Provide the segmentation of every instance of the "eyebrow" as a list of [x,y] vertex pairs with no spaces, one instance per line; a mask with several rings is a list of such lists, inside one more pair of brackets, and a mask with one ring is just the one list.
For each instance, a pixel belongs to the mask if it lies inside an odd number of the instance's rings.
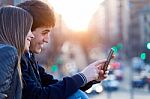
[[50,32],[50,30],[43,30],[45,31],[41,31],[44,32]]

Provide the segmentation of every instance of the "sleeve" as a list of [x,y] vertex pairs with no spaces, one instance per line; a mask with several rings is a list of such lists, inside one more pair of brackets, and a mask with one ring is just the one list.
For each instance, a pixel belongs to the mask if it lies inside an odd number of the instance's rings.
[[[66,77],[62,79],[64,80],[60,81],[57,81],[57,83],[51,84],[47,85],[49,86],[42,87],[44,86],[39,86],[32,78],[29,74],[28,71],[28,65],[27,61],[22,59],[21,64],[22,69],[23,81],[25,84],[24,83],[23,93],[23,97],[26,97],[26,99],[28,95],[30,99],[58,99],[62,98],[60,99],[65,99],[77,91],[80,87],[81,86],[84,84],[84,80],[82,78],[79,74],[77,74],[71,77]],[[53,78],[48,79],[50,80]]]
[[5,94],[5,92],[7,92],[9,90],[10,86],[11,83],[13,78],[12,77],[14,70],[15,67],[18,60],[17,50],[13,47],[12,46],[8,46],[4,45],[6,46],[1,46],[0,51],[1,52],[0,57],[0,91],[1,95]]
[[83,86],[79,88],[81,89],[79,90],[85,91],[92,87],[92,85],[102,82],[100,81],[92,80],[94,81],[91,81]]
[[[46,73],[44,68],[43,67],[39,65],[38,68],[39,66],[38,70],[39,68],[40,78],[41,76],[42,85],[45,86],[52,84],[56,84],[54,83],[58,82],[58,80],[53,78],[53,76],[49,74]],[[92,87],[92,85],[99,83],[100,83],[100,81],[92,80],[94,81],[90,81],[90,82],[86,84],[82,84],[85,86],[81,86],[80,89],[80,90],[85,91]],[[81,72],[80,75],[83,79],[85,79],[84,76],[83,77]],[[86,80],[85,83],[87,82]]]

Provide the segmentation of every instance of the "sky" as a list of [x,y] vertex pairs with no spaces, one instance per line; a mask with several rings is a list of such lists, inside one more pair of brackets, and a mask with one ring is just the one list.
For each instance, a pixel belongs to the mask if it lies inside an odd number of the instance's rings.
[[75,31],[83,31],[87,29],[92,16],[95,12],[98,7],[104,0],[48,0],[51,5],[53,6],[54,10],[62,16],[62,20],[63,19],[65,23],[68,27],[69,28]]

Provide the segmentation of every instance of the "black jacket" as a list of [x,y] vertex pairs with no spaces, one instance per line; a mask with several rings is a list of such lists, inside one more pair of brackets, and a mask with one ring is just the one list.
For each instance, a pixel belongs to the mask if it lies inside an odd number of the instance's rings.
[[83,86],[85,82],[84,81],[80,74],[77,74],[71,77],[64,77],[62,81],[57,81],[59,80],[54,79],[52,75],[46,73],[44,69],[40,66],[39,65],[35,60],[34,56],[33,54],[30,58],[28,53],[26,53],[22,56],[21,63],[21,67],[22,71],[23,81],[24,87],[23,85],[22,99],[65,99],[74,93],[79,89],[83,90],[84,91],[91,87],[95,82],[90,82],[83,87],[80,86]]

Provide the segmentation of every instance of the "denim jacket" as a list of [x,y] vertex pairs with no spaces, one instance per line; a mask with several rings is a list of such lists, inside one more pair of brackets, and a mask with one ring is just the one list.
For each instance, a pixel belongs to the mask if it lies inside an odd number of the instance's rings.
[[0,99],[21,99],[21,92],[22,92],[20,80],[19,75],[18,68],[17,63],[18,65],[18,56],[16,48],[13,47],[9,45],[1,44],[0,45],[0,54],[1,52],[0,57]]

